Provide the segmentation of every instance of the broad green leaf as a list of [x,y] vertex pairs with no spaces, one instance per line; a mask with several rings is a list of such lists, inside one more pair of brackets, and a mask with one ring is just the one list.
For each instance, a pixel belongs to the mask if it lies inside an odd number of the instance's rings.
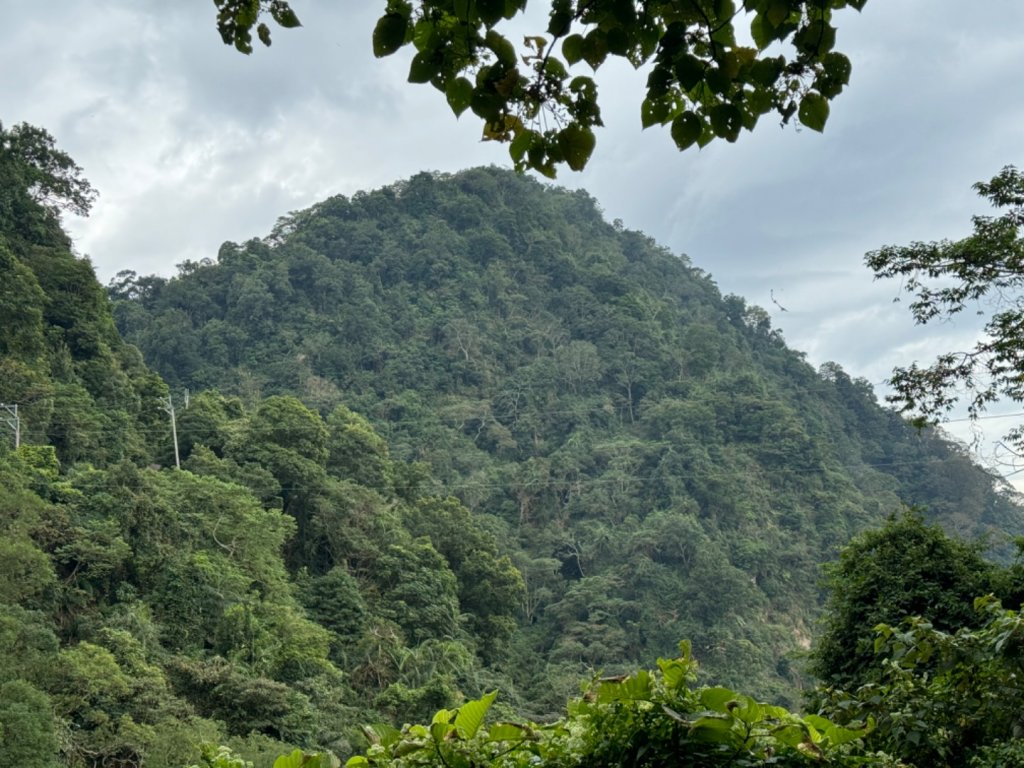
[[607,37],[607,47],[609,52],[614,55],[623,56],[628,52],[632,44],[631,38],[622,27],[614,27],[608,30]]
[[818,20],[811,22],[806,26],[798,31],[793,40],[794,44],[799,51],[812,55],[822,55],[830,51],[835,46],[836,30],[826,22]]
[[584,168],[596,145],[596,137],[592,131],[574,123],[568,126],[557,134],[557,143],[566,162],[572,170],[579,171]]
[[495,25],[504,16],[505,10],[505,0],[476,0],[476,8],[481,20],[488,29]]
[[264,23],[260,23],[257,27],[257,34],[260,40],[264,45],[269,46],[271,45],[271,36],[269,27]]
[[737,139],[743,126],[741,112],[734,104],[724,103],[712,107],[709,111],[710,124],[715,134],[731,142]]
[[824,731],[833,726],[833,724],[827,719],[819,715],[813,714],[808,714],[803,717],[803,720],[809,725],[816,729]]
[[401,731],[388,724],[380,723],[369,726],[363,726],[362,730],[368,741],[372,744],[379,744],[386,747],[398,742],[401,737]]
[[683,90],[688,91],[694,87],[697,83],[704,79],[706,70],[706,65],[702,60],[691,54],[687,54],[681,57],[675,63],[673,69],[676,78]]
[[716,135],[713,129],[708,125],[704,125],[701,133],[697,140],[698,147],[702,148],[708,145],[715,139]]
[[767,88],[774,85],[784,70],[785,64],[785,60],[781,57],[773,57],[769,58],[763,58],[756,61],[751,65],[749,76],[752,82]]
[[434,721],[430,727],[430,735],[435,744],[439,744],[443,742],[448,734],[453,730],[452,726],[447,722],[440,722]]
[[582,35],[578,34],[573,34],[565,38],[562,44],[562,52],[568,64],[572,65],[583,59],[583,47],[584,39]]
[[549,24],[547,30],[548,34],[557,37],[565,36],[571,26],[573,19],[573,12],[567,8],[553,7],[549,20]]
[[449,81],[445,89],[446,98],[450,107],[457,116],[461,115],[470,105],[472,101],[474,88],[472,83],[467,79],[463,77],[459,77]]
[[691,112],[685,112],[672,121],[672,139],[680,150],[684,150],[699,139],[704,127],[699,118]]
[[763,50],[769,46],[774,38],[772,31],[767,25],[765,18],[762,14],[756,14],[751,22],[751,35],[759,50]]
[[822,63],[824,71],[831,79],[838,81],[845,85],[849,83],[849,78],[852,70],[852,66],[849,59],[841,53],[835,52],[830,52],[823,58]]
[[829,105],[826,99],[814,91],[809,91],[802,99],[799,107],[798,116],[801,123],[810,128],[819,132],[823,131],[825,125],[829,115]]
[[708,709],[722,713],[728,712],[727,705],[731,702],[735,702],[739,694],[732,690],[722,687],[714,687],[701,690],[699,696],[700,702]]
[[456,712],[456,710],[443,709],[436,711],[431,721],[431,725],[440,723],[445,724],[450,723]]
[[560,80],[564,80],[568,75],[568,71],[559,59],[553,56],[550,56],[545,63],[544,70],[546,74]]
[[415,48],[421,52],[426,51],[434,47],[436,29],[434,23],[428,19],[422,19],[415,24],[412,37]]
[[748,724],[754,724],[760,722],[763,718],[764,714],[762,706],[752,698],[741,695],[738,699],[737,704],[730,709],[731,713],[740,720]]
[[787,724],[772,731],[772,735],[777,741],[790,747],[796,747],[807,739],[807,733],[804,728],[796,724]]
[[595,28],[588,33],[584,39],[582,53],[582,57],[593,70],[599,68],[606,58],[608,54],[608,46],[606,34],[600,28]]
[[848,729],[837,725],[832,725],[826,729],[824,734],[826,739],[831,746],[837,746],[854,741],[860,738],[864,735],[864,731]]
[[739,735],[733,731],[733,722],[731,718],[719,717],[701,717],[689,729],[690,736],[698,741],[715,743],[734,744],[739,740]]
[[620,700],[645,700],[650,698],[652,690],[652,682],[649,672],[641,670],[636,673],[621,680],[600,680],[598,691],[598,700],[604,702]]
[[410,68],[408,77],[408,81],[414,83],[425,83],[430,81],[437,73],[437,67],[431,54],[423,53],[417,53],[413,58],[410,64]]
[[792,11],[790,4],[787,0],[771,0],[765,13],[765,17],[771,27],[776,28],[788,19]]
[[485,43],[494,53],[499,62],[509,68],[514,68],[516,64],[516,57],[515,48],[509,40],[492,29],[487,32],[485,39]]
[[297,748],[291,753],[287,755],[281,755],[273,762],[273,768],[319,768],[320,762],[317,756],[311,755],[307,755]]
[[488,735],[488,740],[493,741],[517,741],[530,737],[530,731],[521,726],[511,723],[496,723],[489,728]]
[[648,98],[643,101],[641,105],[641,123],[643,128],[647,128],[653,125],[663,123],[669,118],[670,112],[670,106],[667,100],[663,99],[653,99]]
[[486,694],[480,699],[467,702],[458,709],[454,721],[456,729],[463,738],[470,739],[476,734],[482,724],[488,710],[497,696],[496,690]]
[[537,133],[531,130],[525,129],[518,132],[513,140],[510,144],[509,151],[510,157],[517,162],[521,160],[532,145],[535,139],[539,138]]
[[396,14],[386,14],[379,19],[373,33],[372,39],[374,55],[378,58],[392,54],[404,44],[408,25],[407,19],[403,16]]

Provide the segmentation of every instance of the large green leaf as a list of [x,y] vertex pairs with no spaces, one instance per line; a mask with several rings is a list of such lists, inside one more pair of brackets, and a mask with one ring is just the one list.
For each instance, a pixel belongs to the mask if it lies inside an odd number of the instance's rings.
[[458,709],[455,718],[455,726],[460,736],[465,739],[470,739],[476,734],[482,724],[488,710],[497,696],[496,690],[486,694],[480,699],[467,702]]
[[562,52],[567,62],[571,65],[583,59],[583,50],[584,38],[579,34],[574,34],[565,38],[562,44]]
[[700,120],[694,113],[687,111],[677,116],[672,122],[671,131],[671,135],[676,145],[680,150],[684,150],[696,142],[700,137],[703,130],[703,126]]
[[376,57],[380,58],[391,54],[398,50],[404,43],[408,27],[408,20],[404,16],[397,14],[386,14],[377,21],[372,37],[373,52]]
[[445,91],[446,97],[450,107],[457,116],[462,114],[470,105],[472,101],[474,88],[472,83],[467,79],[463,77],[458,77],[448,82]]
[[829,105],[826,99],[814,91],[809,91],[802,99],[799,108],[798,116],[801,123],[814,130],[820,132],[824,129],[829,113]]
[[596,145],[596,137],[592,131],[577,124],[571,124],[557,134],[557,144],[566,162],[572,170],[580,171],[584,168]]

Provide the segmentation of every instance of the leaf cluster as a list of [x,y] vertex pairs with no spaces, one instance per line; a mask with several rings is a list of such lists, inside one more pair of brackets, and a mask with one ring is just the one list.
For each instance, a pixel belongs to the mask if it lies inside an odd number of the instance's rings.
[[[592,76],[574,71],[583,62],[595,73],[608,59],[618,58],[650,72],[640,110],[641,126],[667,125],[679,150],[721,139],[735,143],[743,130],[752,130],[763,115],[774,111],[785,125],[795,114],[801,124],[821,132],[829,116],[829,103],[847,86],[852,68],[848,58],[834,49],[836,40],[833,13],[846,7],[861,8],[866,0],[743,0],[663,0],[639,3],[629,0],[551,0],[547,28],[524,36],[520,47],[502,30],[527,12],[525,0],[389,0],[371,35],[376,57],[391,56],[409,44],[414,50],[407,75],[411,83],[428,83],[442,93],[456,116],[470,110],[483,124],[483,139],[507,143],[516,170],[532,169],[552,178],[560,166],[582,171],[596,146],[595,128],[602,126],[597,84]],[[298,26],[298,19],[285,0],[215,0],[221,37],[244,53],[252,52],[251,30],[255,27],[262,42],[270,44],[269,27],[259,19],[267,13],[281,26]]]

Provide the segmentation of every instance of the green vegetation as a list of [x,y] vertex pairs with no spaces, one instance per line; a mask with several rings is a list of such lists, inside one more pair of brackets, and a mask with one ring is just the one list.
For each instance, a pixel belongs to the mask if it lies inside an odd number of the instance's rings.
[[[802,681],[799,659],[819,611],[818,569],[858,530],[883,521],[903,503],[920,505],[949,530],[971,538],[990,531],[1005,557],[1013,553],[1006,536],[1024,533],[1016,504],[961,451],[931,431],[918,432],[876,405],[870,387],[831,364],[816,372],[784,344],[762,310],[721,294],[707,275],[638,234],[605,223],[592,199],[495,169],[478,169],[451,176],[424,174],[377,191],[332,199],[283,219],[267,239],[222,246],[217,262],[183,264],[174,280],[123,274],[110,286],[119,328],[173,388],[218,389],[254,406],[267,395],[292,394],[338,423],[351,422],[328,464],[342,473],[342,455],[391,456],[405,466],[421,461],[501,543],[526,581],[507,667],[532,716],[553,714],[591,671],[622,672],[671,653],[680,638],[690,638],[707,678],[792,705]],[[462,526],[448,515],[411,524],[453,562],[465,562],[439,525]],[[362,483],[387,485],[386,473],[368,469]],[[385,442],[360,437],[371,425]]]
[[[790,713],[809,679],[800,666],[821,609],[818,564],[906,502],[921,504],[950,531],[992,535],[999,557],[1024,527],[1015,500],[938,433],[916,431],[876,405],[869,386],[830,364],[815,372],[785,345],[763,311],[719,294],[711,278],[637,234],[605,223],[591,198],[492,169],[414,179],[350,199],[337,197],[283,220],[267,239],[223,246],[218,262],[182,264],[177,279],[118,275],[106,296],[59,226],[62,210],[87,211],[92,189],[45,131],[21,125],[0,134],[0,403],[19,405],[20,431],[0,441],[0,764],[46,768],[114,765],[317,768],[363,748],[362,723],[379,722],[360,765],[658,765],[689,760],[714,765],[892,764],[888,755],[917,760],[910,734],[927,734],[930,765],[997,765],[1016,754],[1013,717],[999,710],[1000,697],[1015,703],[1017,613],[972,600],[990,591],[1010,604],[1024,593],[1019,566],[993,565],[914,516],[856,538],[831,572],[837,588],[814,663],[827,683],[811,716]],[[653,672],[633,672],[671,654],[683,636],[694,642]],[[832,674],[830,642],[851,662]],[[872,647],[871,622],[887,622]]]
[[[890,399],[923,421],[947,414],[965,395],[970,416],[974,419],[991,404],[1005,398],[1020,403],[1024,398],[1020,372],[1024,364],[1024,315],[1019,294],[1024,281],[1024,175],[1010,165],[988,182],[975,183],[974,189],[995,207],[1007,210],[1000,216],[973,216],[974,234],[959,241],[919,242],[904,247],[888,246],[868,254],[866,261],[877,277],[900,277],[903,289],[914,297],[910,307],[916,321],[923,324],[941,317],[950,318],[970,307],[983,315],[982,305],[994,308],[986,325],[985,334],[970,351],[944,353],[930,366],[922,369],[916,364],[894,371],[893,384],[897,394]],[[1024,427],[1015,428],[1008,436],[1018,455],[1024,444]]]
[[[867,0],[831,0],[825,4],[806,0],[746,0],[738,7],[734,0],[650,1],[638,4],[621,0],[551,0],[547,28],[525,36],[520,48],[499,31],[526,13],[526,0],[389,0],[371,36],[375,56],[390,56],[410,43],[415,49],[407,75],[410,83],[428,83],[441,92],[457,117],[468,110],[483,122],[483,138],[509,143],[509,154],[518,170],[532,169],[552,178],[560,165],[582,171],[597,144],[594,128],[603,125],[594,78],[571,70],[584,63],[595,73],[608,59],[625,59],[634,69],[651,66],[640,110],[641,126],[670,125],[671,138],[680,150],[722,139],[734,143],[744,129],[752,131],[762,116],[774,112],[785,125],[795,114],[802,125],[822,132],[829,115],[829,103],[847,86],[852,68],[848,57],[834,50],[837,30],[832,23],[834,10],[861,9]],[[266,16],[284,28],[299,26],[298,18],[286,0],[216,0],[218,29],[224,42],[247,54],[253,52],[253,31],[269,47],[272,37]]]

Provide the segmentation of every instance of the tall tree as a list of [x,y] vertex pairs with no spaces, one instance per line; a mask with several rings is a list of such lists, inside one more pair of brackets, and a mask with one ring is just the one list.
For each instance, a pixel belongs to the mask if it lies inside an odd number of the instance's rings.
[[[899,277],[903,282],[903,289],[914,298],[910,307],[916,321],[923,324],[941,318],[949,319],[969,308],[993,307],[982,337],[971,350],[946,352],[925,368],[915,364],[894,370],[892,381],[896,393],[890,398],[905,411],[918,415],[924,422],[950,412],[966,391],[968,413],[975,419],[990,404],[1002,398],[1024,402],[1024,236],[1024,173],[1009,165],[988,182],[977,182],[973,188],[1003,213],[998,216],[973,216],[973,234],[958,241],[915,242],[907,246],[887,246],[867,254],[866,261],[877,277]],[[1024,449],[1024,426],[1015,429],[1007,436],[1018,452]]]

